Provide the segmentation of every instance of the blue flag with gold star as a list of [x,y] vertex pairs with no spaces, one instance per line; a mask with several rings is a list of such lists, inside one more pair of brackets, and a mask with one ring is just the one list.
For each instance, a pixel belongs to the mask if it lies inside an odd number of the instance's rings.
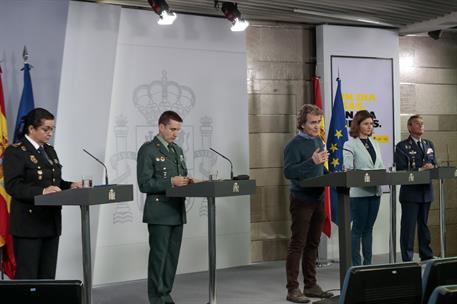
[[[348,135],[345,120],[345,113],[341,89],[341,80],[337,77],[337,89],[333,106],[329,130],[327,140],[327,148],[329,152],[329,172],[339,172],[343,170],[343,148],[344,144],[348,139]],[[337,223],[338,213],[337,205],[338,206],[336,190],[332,187],[331,194],[332,222]]]

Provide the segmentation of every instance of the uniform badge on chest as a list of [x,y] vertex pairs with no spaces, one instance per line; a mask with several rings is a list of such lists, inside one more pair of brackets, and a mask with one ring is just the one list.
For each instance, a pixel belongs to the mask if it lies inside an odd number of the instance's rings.
[[37,157],[36,159],[35,155],[30,155],[30,161],[31,159],[32,163],[37,164],[38,162]]

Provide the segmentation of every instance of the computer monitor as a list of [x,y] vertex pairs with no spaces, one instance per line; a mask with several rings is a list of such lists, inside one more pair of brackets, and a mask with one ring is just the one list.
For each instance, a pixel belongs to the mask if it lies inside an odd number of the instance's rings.
[[352,267],[347,271],[339,301],[340,304],[379,304],[383,303],[396,304],[416,304],[421,303],[422,294],[421,267],[418,263],[412,263],[390,264],[359,266]]
[[14,280],[12,281],[0,281],[0,298],[2,303],[39,304],[82,304],[82,285],[81,281],[73,280]]
[[423,303],[427,303],[427,302],[435,288],[442,285],[453,285],[457,284],[457,257],[453,257],[451,258],[436,259],[427,263],[424,271],[423,280]]

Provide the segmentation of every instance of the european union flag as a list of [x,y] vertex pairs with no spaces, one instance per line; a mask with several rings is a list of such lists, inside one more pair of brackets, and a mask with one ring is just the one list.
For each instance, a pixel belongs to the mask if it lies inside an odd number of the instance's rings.
[[35,108],[34,101],[30,71],[30,65],[26,62],[23,69],[24,73],[24,84],[21,98],[17,116],[13,140],[13,143],[16,143],[22,131],[22,117]]
[[[329,172],[338,172],[343,170],[343,148],[344,144],[348,139],[347,129],[345,123],[345,113],[341,89],[341,80],[337,77],[337,89],[333,106],[329,130],[327,140],[327,148],[330,154],[329,157]],[[336,190],[332,187],[331,195],[332,221],[337,224],[338,212],[337,206],[338,206]]]

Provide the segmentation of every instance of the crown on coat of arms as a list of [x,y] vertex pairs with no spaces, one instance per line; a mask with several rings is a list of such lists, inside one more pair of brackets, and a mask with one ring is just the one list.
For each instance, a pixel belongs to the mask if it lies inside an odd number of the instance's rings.
[[196,101],[195,95],[191,88],[180,84],[174,81],[169,81],[167,75],[167,71],[162,71],[162,79],[154,81],[149,84],[140,85],[134,90],[133,97],[133,102],[135,106],[144,117],[148,124],[154,125],[157,124],[158,118],[164,111],[171,110],[177,112],[183,119],[193,108]]

